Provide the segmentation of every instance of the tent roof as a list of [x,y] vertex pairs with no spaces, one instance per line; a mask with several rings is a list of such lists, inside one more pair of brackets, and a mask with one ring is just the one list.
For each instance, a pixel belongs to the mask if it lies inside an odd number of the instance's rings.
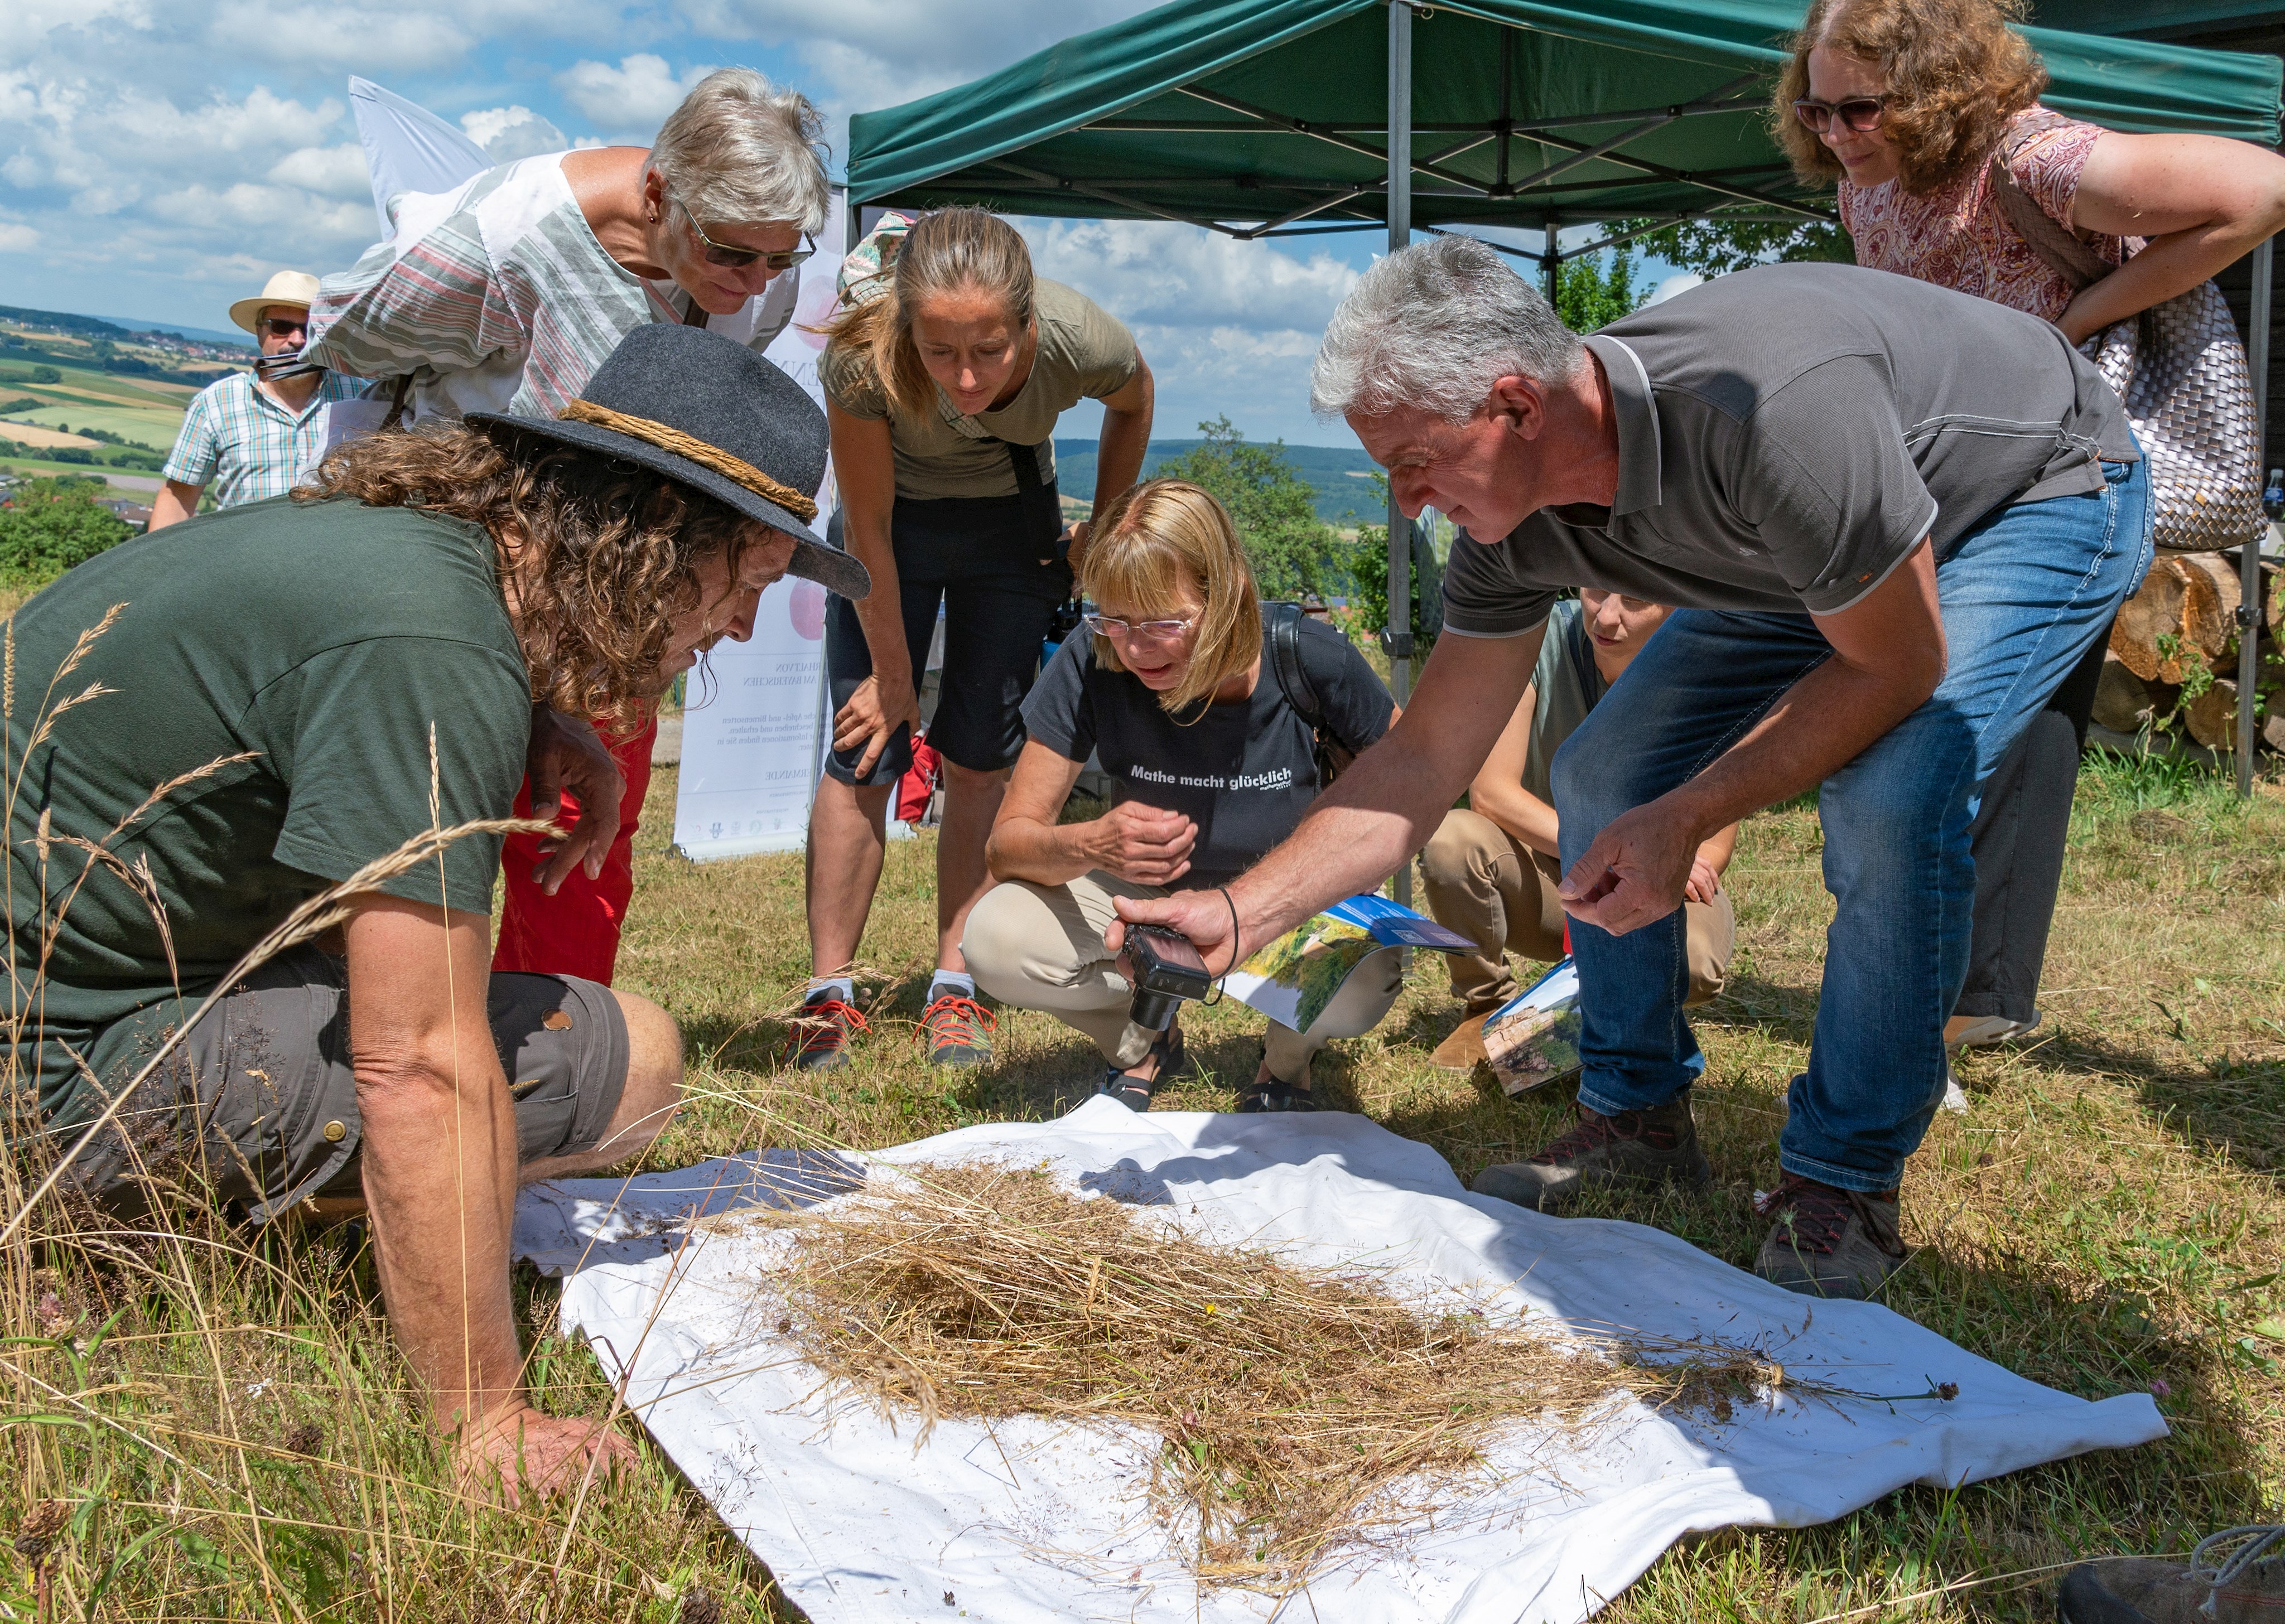
[[[1177,0],[1126,21],[1064,41],[976,82],[852,120],[850,195],[865,203],[938,207],[958,202],[1024,215],[1177,218],[1247,236],[1327,222],[1385,219],[1388,0]],[[1574,222],[1738,211],[1750,217],[1829,213],[1830,200],[1796,184],[1761,121],[1770,80],[1801,10],[1797,0],[1593,0],[1591,6],[1530,0],[1441,0],[1414,8],[1412,218],[1419,224]],[[2053,79],[2047,105],[2116,129],[2195,131],[2278,141],[2279,60],[2030,28]]]

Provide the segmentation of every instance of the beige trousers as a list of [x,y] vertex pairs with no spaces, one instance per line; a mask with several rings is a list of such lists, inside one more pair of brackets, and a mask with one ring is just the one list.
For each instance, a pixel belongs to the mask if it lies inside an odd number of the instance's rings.
[[[1135,1025],[1127,1018],[1132,992],[1103,943],[1103,933],[1115,916],[1112,899],[1163,898],[1164,889],[1130,883],[1101,870],[1051,887],[1020,880],[1001,883],[986,893],[970,913],[962,945],[964,960],[978,987],[1007,1006],[1047,1011],[1093,1040],[1108,1062],[1123,1069],[1142,1062],[1158,1033]],[[1393,949],[1365,960],[1306,1033],[1271,1021],[1263,1038],[1271,1076],[1294,1084],[1304,1080],[1310,1057],[1330,1040],[1361,1035],[1379,1024],[1402,989],[1402,954]]]
[[[1471,1016],[1489,1013],[1515,996],[1520,988],[1507,966],[1504,949],[1549,964],[1562,958],[1565,919],[1559,894],[1561,875],[1555,859],[1525,846],[1488,819],[1470,810],[1449,811],[1421,855],[1428,910],[1438,922],[1479,943],[1478,955],[1447,954],[1454,992],[1464,1000]],[[1726,885],[1711,904],[1686,903],[1686,953],[1691,984],[1685,1008],[1708,1003],[1723,991],[1734,942],[1734,909]]]

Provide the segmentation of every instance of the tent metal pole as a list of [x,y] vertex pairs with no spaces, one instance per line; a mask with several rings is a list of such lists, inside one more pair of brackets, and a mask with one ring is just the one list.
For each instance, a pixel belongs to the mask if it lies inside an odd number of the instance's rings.
[[[1386,157],[1388,250],[1393,253],[1409,246],[1411,232],[1412,6],[1409,0],[1391,0],[1389,8]],[[1409,702],[1412,669],[1412,634],[1409,522],[1402,510],[1392,477],[1386,517],[1387,604],[1386,637],[1394,697],[1400,705]],[[1408,858],[1394,875],[1394,899],[1403,906],[1411,903],[1411,864]]]
[[844,255],[854,251],[862,240],[862,207],[853,192],[844,186],[844,242],[841,249]]
[[1545,249],[1541,260],[1543,275],[1543,292],[1550,303],[1554,302],[1559,283],[1560,253],[1558,246],[1559,227],[1556,217],[1551,214],[1544,217],[1543,224],[1545,244]]
[[[2264,616],[2261,592],[2260,554],[2265,528],[2242,545],[2241,561],[2242,601],[2236,615],[2240,649],[2237,679],[2236,779],[2241,798],[2251,795],[2255,765],[2255,713],[2258,693],[2258,639]],[[2267,459],[2268,404],[2274,239],[2265,239],[2253,251],[2249,341],[2250,369],[2254,384],[2257,467],[2265,467]]]

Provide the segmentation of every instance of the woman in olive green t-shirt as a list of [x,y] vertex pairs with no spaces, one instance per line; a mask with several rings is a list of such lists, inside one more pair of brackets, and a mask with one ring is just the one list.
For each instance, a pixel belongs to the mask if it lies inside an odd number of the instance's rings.
[[1152,378],[1126,327],[1072,288],[1034,278],[1025,244],[1008,224],[978,209],[950,208],[918,220],[897,245],[894,216],[876,235],[884,271],[852,286],[821,364],[846,545],[873,575],[868,600],[830,600],[825,651],[835,709],[833,749],[813,804],[807,843],[807,910],[813,964],[795,1059],[806,1070],[841,1064],[851,1032],[862,1027],[849,977],[883,865],[888,796],[911,763],[922,671],[942,606],[945,639],[941,690],[928,741],[943,756],[946,802],[938,849],[938,967],[922,1024],[930,1064],[974,1064],[988,1056],[990,1018],[976,1003],[959,945],[968,911],[990,884],[984,847],[1025,735],[1020,713],[1057,608],[1068,600],[1087,524],[1064,525],[1055,482],[1053,435],[1057,418],[1084,397],[1103,402],[1095,496],[1096,511],[1139,476],[1152,416]]

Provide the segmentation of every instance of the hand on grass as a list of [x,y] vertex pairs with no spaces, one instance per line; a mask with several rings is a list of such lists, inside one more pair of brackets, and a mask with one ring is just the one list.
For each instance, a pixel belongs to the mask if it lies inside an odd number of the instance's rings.
[[1559,893],[1567,914],[1615,935],[1622,935],[1662,918],[1681,906],[1696,876],[1699,844],[1676,817],[1655,804],[1629,810],[1604,828],[1563,881]]
[[899,723],[917,731],[921,724],[918,697],[909,680],[901,677],[887,681],[877,672],[861,682],[834,718],[834,749],[844,751],[862,742],[868,745],[856,770],[856,780],[861,783],[868,778]]
[[1133,802],[1121,803],[1087,827],[1086,852],[1095,866],[1133,883],[1166,887],[1189,871],[1197,831],[1196,824],[1184,815]]
[[636,1457],[629,1440],[593,1418],[549,1416],[527,1405],[489,1414],[454,1446],[455,1468],[463,1485],[475,1494],[496,1497],[510,1508],[519,1507],[527,1494],[541,1498],[577,1493],[591,1471],[599,1482],[634,1465]]
[[553,820],[561,812],[562,795],[567,791],[577,799],[580,812],[572,830],[542,841],[539,848],[547,859],[534,869],[532,878],[551,897],[577,867],[584,867],[590,881],[598,878],[618,829],[625,781],[618,765],[590,724],[546,706],[534,707],[527,758],[532,817]]

